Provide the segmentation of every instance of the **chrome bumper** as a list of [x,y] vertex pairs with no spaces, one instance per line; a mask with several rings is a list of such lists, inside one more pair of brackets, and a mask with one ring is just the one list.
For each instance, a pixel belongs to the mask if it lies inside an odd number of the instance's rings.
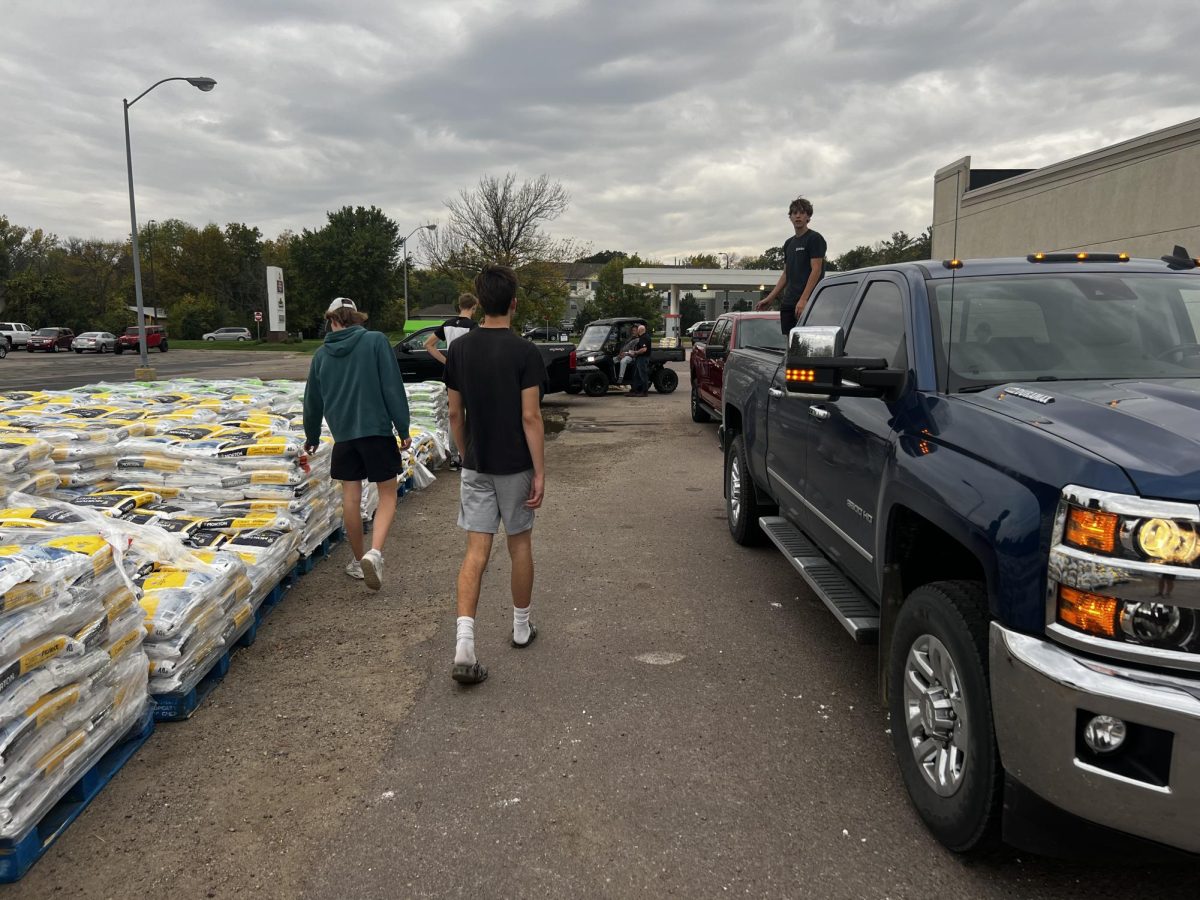
[[[1094,823],[1194,853],[1200,853],[1200,679],[1140,670],[1079,656],[1047,640],[1011,631],[994,622],[991,627],[990,650],[993,714],[1002,763],[1009,774],[1040,797],[1067,812]],[[1172,736],[1168,782],[1161,785],[1110,772],[1081,759],[1077,749],[1080,712],[1112,715],[1134,724],[1169,732]]]

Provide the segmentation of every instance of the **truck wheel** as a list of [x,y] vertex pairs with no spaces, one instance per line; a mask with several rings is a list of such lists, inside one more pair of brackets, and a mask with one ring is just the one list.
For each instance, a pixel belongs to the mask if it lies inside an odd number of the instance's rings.
[[987,665],[988,605],[984,585],[975,582],[947,581],[925,585],[912,592],[897,613],[887,669],[892,740],[903,779],[916,811],[933,834],[952,851],[963,853],[987,849],[997,841],[1003,774],[993,725]]
[[769,511],[758,502],[751,476],[743,437],[739,433],[731,440],[725,459],[725,493],[728,525],[732,537],[738,545],[748,546],[761,544],[765,538],[759,526],[759,518]]
[[595,397],[603,396],[607,393],[609,385],[607,377],[601,372],[591,372],[584,376],[582,384],[582,389],[588,396]]
[[7,343],[0,343],[0,359],[6,358],[8,354],[9,346]]
[[679,379],[677,373],[673,370],[664,366],[657,371],[654,376],[654,387],[658,393],[667,394],[671,393],[677,388]]
[[693,384],[691,388],[691,417],[693,422],[702,423],[706,423],[711,421],[711,417],[701,404],[696,386]]
[[122,345],[118,344],[113,347],[114,355],[121,355],[124,349]]
[[577,381],[572,381],[565,389],[567,394],[576,395],[582,392],[582,384]]
[[164,353],[168,352],[168,344],[165,340],[160,343],[159,348],[160,352]]

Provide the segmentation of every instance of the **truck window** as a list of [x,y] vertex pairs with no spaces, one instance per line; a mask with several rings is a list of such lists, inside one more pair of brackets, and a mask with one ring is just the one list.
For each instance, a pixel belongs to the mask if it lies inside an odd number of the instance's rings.
[[847,356],[886,359],[891,367],[902,367],[906,364],[904,310],[902,297],[899,287],[890,281],[876,281],[870,283],[856,314],[846,340],[845,351]]
[[727,348],[729,335],[731,328],[731,320],[727,319],[721,319],[714,327],[707,342],[707,346],[714,349],[723,349]]
[[949,391],[973,390],[1010,381],[1194,377],[1200,376],[1200,356],[1179,348],[1192,343],[1200,320],[1200,288],[1188,283],[1193,276],[1081,272],[961,278],[936,284],[934,296],[943,354],[948,361]]
[[759,347],[784,349],[787,345],[787,338],[781,333],[778,318],[751,318],[743,319],[739,325],[737,334],[739,347]]
[[819,289],[808,305],[807,315],[802,323],[807,326],[830,325],[839,325],[846,309],[856,293],[858,286],[858,282],[846,282],[824,286]]

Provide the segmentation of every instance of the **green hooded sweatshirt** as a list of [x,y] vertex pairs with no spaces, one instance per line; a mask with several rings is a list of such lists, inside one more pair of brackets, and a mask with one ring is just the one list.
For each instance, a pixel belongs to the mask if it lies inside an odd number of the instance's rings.
[[322,347],[318,348],[311,364],[303,402],[303,420],[307,445],[317,445],[321,432],[322,418],[326,419],[336,443],[372,436],[391,436],[394,428],[401,438],[409,437],[409,407],[398,365],[385,335],[356,325],[327,333]]

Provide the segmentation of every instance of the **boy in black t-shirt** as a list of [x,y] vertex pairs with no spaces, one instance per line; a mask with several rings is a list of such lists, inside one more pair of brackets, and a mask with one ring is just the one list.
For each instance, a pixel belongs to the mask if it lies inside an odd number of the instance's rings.
[[800,319],[804,307],[823,274],[827,245],[822,235],[807,227],[814,211],[812,203],[800,196],[790,203],[788,215],[796,233],[783,244],[785,267],[775,287],[755,308],[762,310],[767,309],[782,292],[780,319],[782,334],[787,335]]
[[477,684],[487,678],[488,670],[477,661],[473,631],[481,584],[496,533],[503,522],[512,569],[513,626],[512,646],[526,648],[538,634],[529,619],[533,580],[532,531],[535,510],[541,506],[544,492],[544,433],[540,410],[540,391],[546,369],[536,345],[511,331],[511,317],[516,305],[517,278],[511,268],[489,265],[475,278],[475,288],[485,314],[484,324],[454,341],[448,349],[445,376],[449,394],[451,426],[455,441],[464,453],[458,523],[467,533],[466,553],[458,575],[456,647],[451,677],[461,684]]

